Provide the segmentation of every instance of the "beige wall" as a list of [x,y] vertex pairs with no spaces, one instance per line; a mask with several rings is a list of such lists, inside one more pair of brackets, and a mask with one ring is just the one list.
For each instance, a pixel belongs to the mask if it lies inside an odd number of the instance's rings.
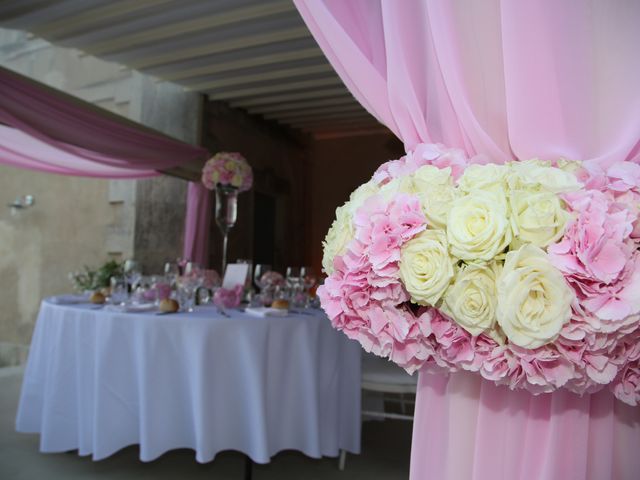
[[[0,340],[4,342],[23,344],[29,341],[40,299],[44,296],[69,292],[71,285],[67,278],[68,272],[105,260],[105,231],[113,221],[114,207],[108,203],[108,181],[86,179],[82,181],[68,177],[33,172],[0,166],[0,296],[2,308],[0,308]],[[17,195],[32,194],[35,198],[35,204],[13,216],[7,206]]]
[[[15,350],[29,344],[41,297],[72,290],[67,274],[86,265],[96,266],[111,258],[130,258],[136,255],[137,182],[129,180],[112,181],[59,176],[0,166],[0,306],[0,365],[16,362]],[[74,50],[54,46],[40,39],[30,39],[25,32],[0,29],[0,64],[5,67],[180,139],[195,142],[198,136],[200,99],[197,94],[186,92],[176,85],[156,82],[141,74],[123,69],[118,65],[85,56]],[[18,195],[35,195],[35,205],[12,218],[6,205]],[[173,182],[175,194],[185,196],[185,181],[174,179],[146,180],[145,191],[153,191],[157,181],[163,185]],[[163,253],[178,256],[181,247],[179,238]],[[147,222],[147,229],[160,228]],[[184,206],[184,198],[178,198],[177,203]]]

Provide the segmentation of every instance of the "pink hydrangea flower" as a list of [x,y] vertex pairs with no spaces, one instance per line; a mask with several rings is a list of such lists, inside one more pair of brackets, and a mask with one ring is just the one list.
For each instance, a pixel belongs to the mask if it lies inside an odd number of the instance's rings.
[[636,251],[636,247],[630,238],[635,218],[629,210],[621,208],[604,193],[593,190],[566,194],[565,199],[577,217],[569,225],[562,240],[548,248],[549,257],[556,267],[564,273],[567,279],[574,287],[582,306],[603,320],[622,320],[630,315],[640,312],[640,298],[632,293],[640,288],[640,265]]
[[636,362],[632,362],[625,366],[617,380],[611,385],[611,389],[615,396],[623,402],[635,407],[640,404],[640,365],[637,360]]
[[[381,194],[370,197],[355,213],[353,220],[355,234],[345,253],[334,258],[335,271],[318,291],[322,304],[335,327],[362,344],[366,350],[388,358],[409,371],[456,372],[462,370],[477,372],[486,379],[513,389],[526,389],[534,394],[547,393],[563,387],[580,394],[597,392],[607,384],[618,398],[632,405],[640,404],[640,240],[640,165],[624,162],[603,170],[593,163],[584,165],[577,175],[584,186],[581,191],[564,194],[562,198],[573,216],[561,240],[548,248],[549,257],[576,292],[572,315],[554,342],[535,349],[524,349],[512,344],[498,332],[473,336],[437,309],[413,306],[400,278],[398,265],[402,246],[427,227],[418,198],[398,192],[390,199]],[[373,182],[381,185],[414,172],[425,165],[451,169],[454,178],[458,178],[469,164],[487,164],[490,160],[481,154],[468,159],[461,150],[445,148],[441,145],[418,144],[401,159],[385,163],[374,173]]]

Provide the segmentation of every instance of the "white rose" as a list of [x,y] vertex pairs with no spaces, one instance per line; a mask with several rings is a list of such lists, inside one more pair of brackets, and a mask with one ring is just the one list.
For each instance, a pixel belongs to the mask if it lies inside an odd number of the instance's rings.
[[571,306],[575,295],[560,272],[550,262],[545,252],[534,245],[528,244],[507,254],[503,270],[498,279],[497,287],[498,295],[498,304],[496,313],[497,321],[510,342],[521,347],[531,349],[539,347],[554,341],[565,323],[569,322],[571,315]]
[[463,192],[467,193],[477,189],[495,191],[504,191],[505,178],[508,171],[507,167],[503,165],[491,164],[485,165],[471,165],[466,168],[463,174],[458,181],[458,188]]
[[433,166],[428,165],[420,168],[412,175],[414,192],[420,197],[423,212],[427,220],[429,227],[436,228],[444,228],[446,225],[447,216],[456,195],[450,168],[449,167],[441,169]]
[[448,252],[446,236],[442,230],[425,230],[402,246],[399,266],[401,279],[406,289],[411,296],[411,301],[418,304],[433,306],[437,303],[449,285],[450,281],[454,274],[454,261],[450,256]]
[[347,204],[336,209],[336,218],[333,222],[323,242],[323,254],[322,265],[325,272],[330,275],[334,271],[333,260],[335,256],[343,254],[346,250],[348,244],[353,239],[354,233],[351,215]]
[[555,193],[569,192],[578,190],[583,187],[574,173],[550,166],[550,162],[547,162],[535,159],[519,162],[512,162],[510,165],[511,170],[508,176],[508,183],[512,190],[535,189],[543,189]]
[[496,283],[501,267],[495,262],[488,264],[470,264],[460,269],[457,273],[453,283],[446,293],[441,309],[472,335],[478,336],[485,331],[492,330],[495,324],[497,301]]
[[349,201],[345,205],[348,209],[352,217],[355,216],[356,211],[364,204],[367,199],[376,194],[379,193],[380,189],[376,183],[372,180],[364,184],[363,184],[351,193]]
[[510,243],[512,236],[509,222],[507,205],[504,197],[495,193],[481,190],[475,190],[465,196],[455,200],[449,213],[447,223],[447,234],[451,252],[456,257],[468,261],[490,261]]
[[413,178],[410,176],[404,176],[393,179],[389,182],[381,187],[380,188],[380,192],[385,200],[385,201],[389,202],[399,194],[401,193],[412,194],[416,194],[416,188],[413,182]]
[[559,197],[555,194],[544,190],[539,192],[523,190],[512,192],[510,196],[511,221],[514,237],[513,246],[519,246],[525,243],[532,243],[537,246],[545,247],[559,240],[564,233],[566,225],[570,217],[569,213],[565,210]]

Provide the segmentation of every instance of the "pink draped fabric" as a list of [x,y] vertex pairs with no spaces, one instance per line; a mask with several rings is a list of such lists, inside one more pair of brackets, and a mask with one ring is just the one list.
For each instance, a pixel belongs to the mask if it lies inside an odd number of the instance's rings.
[[156,175],[158,170],[162,170],[207,157],[206,150],[168,137],[98,109],[81,101],[2,68],[0,70],[0,163],[47,172],[71,175],[111,178],[137,178]]
[[188,188],[184,243],[183,258],[192,261],[196,262],[204,266],[208,265],[210,233],[213,203],[213,192],[207,189],[200,183],[196,183],[190,182]]
[[[469,155],[484,154],[496,162],[511,160],[567,158],[606,166],[625,160],[640,163],[640,27],[640,1],[562,0],[464,2],[449,0],[413,0],[409,2],[377,0],[295,0],[296,6],[332,65],[357,99],[404,142],[408,152],[420,143],[439,143],[464,149]],[[640,409],[622,406],[608,391],[581,398],[564,391],[538,396],[506,390],[470,374],[440,375],[421,374],[414,427],[411,479],[497,479],[640,478],[640,468],[635,451],[640,443]]]

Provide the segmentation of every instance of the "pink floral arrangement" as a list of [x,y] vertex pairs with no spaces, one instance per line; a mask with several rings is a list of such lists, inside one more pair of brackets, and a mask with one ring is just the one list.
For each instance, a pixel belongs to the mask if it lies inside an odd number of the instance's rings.
[[566,388],[579,394],[594,392],[608,386],[618,399],[635,406],[640,399],[640,166],[626,161],[603,170],[589,163],[532,160],[498,165],[483,157],[466,158],[462,151],[424,143],[403,158],[382,164],[371,180],[354,191],[347,203],[337,209],[336,218],[325,239],[323,265],[328,277],[317,293],[333,325],[377,355],[387,357],[408,371],[473,371],[496,383],[538,394]]
[[285,280],[282,274],[276,271],[266,271],[259,280],[263,288],[282,286],[285,284]]
[[238,285],[233,288],[218,288],[214,294],[213,302],[216,306],[224,308],[234,308],[240,305],[244,289],[244,285]]
[[219,152],[207,161],[203,169],[202,178],[202,182],[205,187],[211,190],[215,190],[219,186],[234,188],[241,192],[247,191],[252,187],[253,181],[253,177],[252,170],[245,158],[237,152]]

